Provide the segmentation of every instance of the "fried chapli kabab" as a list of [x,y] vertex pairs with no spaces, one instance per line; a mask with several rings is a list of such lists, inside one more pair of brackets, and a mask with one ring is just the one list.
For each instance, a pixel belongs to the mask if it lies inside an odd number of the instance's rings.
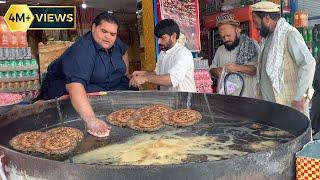
[[158,104],[153,104],[155,105],[151,105],[143,107],[139,109],[135,112],[133,116],[140,116],[157,115],[162,116],[172,111],[172,108],[166,105]]
[[123,127],[126,126],[129,119],[132,118],[133,115],[136,110],[137,109],[120,109],[122,110],[115,111],[110,114],[106,117],[107,122],[108,122],[114,125]]
[[42,135],[41,135],[36,142],[36,151],[48,155],[63,155],[71,153],[76,147],[77,146],[77,142],[75,138],[69,136],[65,136],[58,134],[50,133],[46,133]]
[[162,128],[163,126],[163,122],[162,124],[161,118],[159,115],[151,114],[150,115],[140,116],[136,116],[132,118],[128,121],[128,126],[133,129],[142,132],[151,132],[156,131]]
[[166,124],[173,126],[180,127],[184,127],[192,125],[196,123],[202,119],[202,115],[197,111],[189,109],[180,109],[169,113],[163,116],[162,121]]
[[12,138],[9,143],[12,148],[19,151],[26,152],[35,152],[35,145],[36,141],[39,137],[39,136],[43,134],[43,132],[35,131],[29,131],[31,132],[26,132],[18,135]]
[[63,136],[69,136],[73,138],[78,142],[76,143],[80,143],[83,140],[84,136],[84,134],[78,129],[71,127],[56,127],[58,128],[54,128],[47,131],[46,133],[50,133],[57,134]]

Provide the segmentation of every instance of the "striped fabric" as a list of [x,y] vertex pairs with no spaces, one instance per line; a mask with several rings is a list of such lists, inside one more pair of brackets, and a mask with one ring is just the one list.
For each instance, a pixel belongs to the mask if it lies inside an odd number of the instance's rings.
[[[278,92],[274,89],[273,89],[277,103],[288,106],[292,107],[291,103],[295,98],[295,97],[297,90],[298,71],[298,67],[294,60],[292,58],[289,52],[288,48],[287,39],[287,35],[284,41],[285,42],[284,47],[283,64],[284,78],[283,91],[280,93],[276,93]],[[304,114],[308,116],[309,118],[309,113],[308,102],[306,105]],[[290,31],[294,31],[293,27]]]

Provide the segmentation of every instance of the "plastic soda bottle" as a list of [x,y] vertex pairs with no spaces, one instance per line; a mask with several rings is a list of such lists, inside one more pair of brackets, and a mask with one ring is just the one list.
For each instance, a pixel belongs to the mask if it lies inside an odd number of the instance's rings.
[[318,52],[319,50],[317,46],[315,46],[313,50],[313,55],[316,59],[317,58]]
[[15,32],[10,32],[10,37],[9,46],[12,47],[18,47],[18,42],[17,33]]
[[18,47],[23,48],[28,46],[27,37],[27,33],[25,32],[20,32],[22,31],[18,32],[17,33],[18,43]]
[[10,35],[11,32],[10,31],[3,17],[4,16],[0,16],[0,47],[9,47]]
[[308,28],[307,31],[307,42],[312,42],[313,41],[313,37],[312,28]]

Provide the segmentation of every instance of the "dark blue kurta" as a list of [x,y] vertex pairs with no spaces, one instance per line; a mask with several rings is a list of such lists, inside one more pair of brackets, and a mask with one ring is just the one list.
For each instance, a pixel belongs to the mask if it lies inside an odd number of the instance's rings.
[[129,81],[125,74],[126,70],[126,66],[122,57],[126,53],[127,47],[121,40],[117,38],[113,47],[107,51],[94,41],[91,31],[89,32],[80,39],[65,51],[63,55],[52,63],[51,63],[41,88],[41,99],[50,99],[68,94],[65,85],[70,83],[77,82],[82,84],[87,92],[109,91],[116,90],[129,90],[128,82]]

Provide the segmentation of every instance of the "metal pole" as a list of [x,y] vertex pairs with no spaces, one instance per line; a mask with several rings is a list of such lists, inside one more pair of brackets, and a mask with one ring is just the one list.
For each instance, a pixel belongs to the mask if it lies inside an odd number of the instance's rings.
[[280,1],[280,5],[281,11],[280,10],[281,13],[281,17],[283,17],[283,2],[284,4],[283,0]]

